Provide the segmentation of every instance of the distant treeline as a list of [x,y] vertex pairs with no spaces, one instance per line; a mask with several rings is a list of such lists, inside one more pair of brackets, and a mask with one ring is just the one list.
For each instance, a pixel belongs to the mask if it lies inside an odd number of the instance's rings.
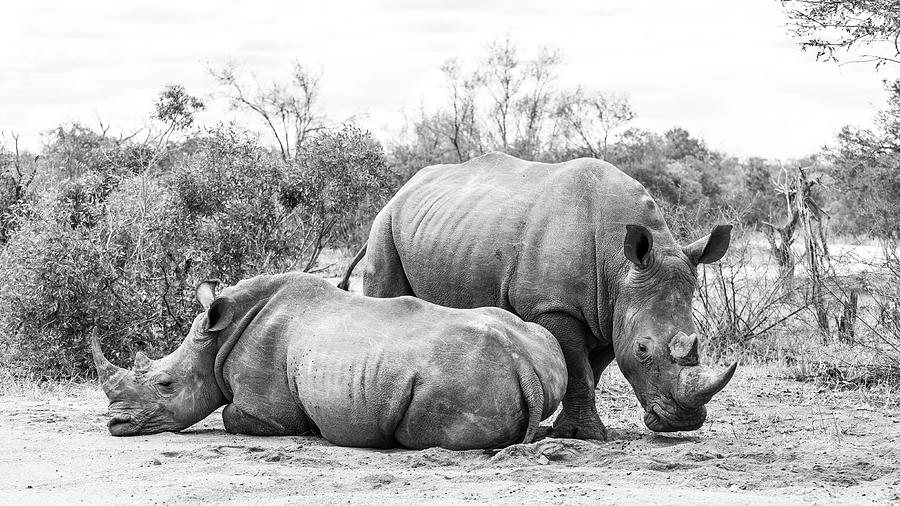
[[316,269],[323,248],[355,248],[364,241],[372,219],[386,199],[419,169],[432,164],[458,162],[495,150],[546,163],[587,156],[605,159],[643,183],[665,209],[673,232],[682,239],[694,239],[713,222],[727,221],[749,227],[787,221],[789,184],[801,166],[817,183],[811,195],[829,215],[831,232],[897,238],[900,206],[900,84],[889,84],[889,105],[870,129],[845,128],[836,139],[834,149],[782,165],[761,159],[741,160],[713,150],[681,127],[658,133],[628,127],[635,115],[625,95],[578,87],[567,90],[556,87],[560,52],[542,47],[533,59],[523,59],[508,37],[490,45],[483,60],[467,69],[455,59],[445,63],[446,101],[436,109],[418,111],[402,137],[382,147],[370,134],[351,125],[332,125],[318,104],[320,78],[296,63],[289,79],[269,85],[258,84],[232,65],[212,72],[235,109],[255,114],[268,133],[261,138],[235,123],[197,129],[193,119],[205,103],[177,84],[162,89],[146,127],[132,134],[111,135],[108,128],[65,123],[47,133],[39,153],[19,151],[17,136],[5,136],[0,154],[0,348],[14,373],[48,378],[75,377],[92,373],[85,337],[96,324],[113,359],[123,359],[139,349],[162,354],[181,341],[198,309],[193,302],[194,285],[213,276],[229,283],[263,272]]

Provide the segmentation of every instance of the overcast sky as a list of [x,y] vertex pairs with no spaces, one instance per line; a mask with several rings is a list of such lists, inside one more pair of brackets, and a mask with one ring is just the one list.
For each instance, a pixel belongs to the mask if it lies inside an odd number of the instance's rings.
[[[236,60],[266,76],[287,75],[293,59],[322,70],[323,105],[333,120],[360,115],[362,124],[382,138],[390,138],[402,122],[403,114],[437,101],[442,91],[441,63],[453,56],[472,63],[483,55],[487,43],[510,32],[527,58],[542,43],[560,48],[565,58],[559,84],[627,92],[639,117],[634,125],[661,131],[678,124],[707,141],[711,146],[738,155],[788,159],[817,151],[843,124],[867,124],[884,98],[881,81],[892,74],[865,65],[842,66],[815,61],[813,54],[801,52],[785,28],[786,19],[777,0],[706,1],[635,0],[497,1],[484,0],[296,1],[154,1],[90,0],[75,2],[27,0],[4,6],[0,35],[0,130],[18,132],[25,146],[38,147],[41,133],[67,120],[97,125],[97,116],[115,129],[131,129],[149,115],[155,95],[168,83],[182,83],[191,93],[206,98],[215,89],[205,67]],[[215,101],[201,119],[206,124],[230,117],[224,103]]]

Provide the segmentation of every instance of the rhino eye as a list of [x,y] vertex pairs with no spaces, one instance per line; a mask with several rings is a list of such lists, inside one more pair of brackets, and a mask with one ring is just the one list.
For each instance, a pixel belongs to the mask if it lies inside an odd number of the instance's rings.
[[644,341],[642,341],[635,344],[635,354],[639,362],[646,366],[650,365],[651,359],[650,352],[648,344]]
[[172,391],[174,384],[174,380],[167,378],[162,378],[156,381],[157,387],[164,393],[168,393]]

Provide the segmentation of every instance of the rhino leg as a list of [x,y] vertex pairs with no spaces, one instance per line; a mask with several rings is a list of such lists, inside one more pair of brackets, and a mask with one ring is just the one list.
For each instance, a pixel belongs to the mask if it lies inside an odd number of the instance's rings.
[[596,382],[594,372],[589,359],[588,339],[593,338],[584,324],[569,315],[561,313],[551,313],[538,316],[534,321],[549,330],[558,340],[563,353],[568,371],[568,385],[563,401],[563,409],[554,423],[551,434],[553,437],[606,440],[606,430],[597,413],[594,393]]
[[414,294],[404,269],[392,235],[389,213],[380,213],[373,224],[367,247],[366,258],[366,265],[363,275],[363,291],[365,295],[373,297],[388,298]]
[[603,348],[593,349],[589,355],[589,361],[594,377],[594,388],[596,389],[602,374],[608,366],[615,358],[613,345]]
[[223,420],[226,431],[230,433],[265,436],[296,435],[303,435],[315,430],[315,426],[310,420],[305,423],[285,425],[276,420],[265,420],[255,415],[242,410],[232,403],[226,406],[223,412]]

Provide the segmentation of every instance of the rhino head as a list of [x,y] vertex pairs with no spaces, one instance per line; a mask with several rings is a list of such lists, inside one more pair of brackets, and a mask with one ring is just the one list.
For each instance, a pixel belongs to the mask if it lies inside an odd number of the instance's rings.
[[660,432],[698,429],[706,419],[705,404],[729,382],[736,370],[736,362],[720,373],[699,364],[699,341],[692,315],[692,301],[697,282],[696,270],[699,264],[716,262],[726,253],[730,242],[731,226],[717,226],[710,235],[684,247],[669,247],[654,249],[652,233],[641,225],[627,225],[623,251],[629,262],[615,306],[614,333],[615,355],[620,369],[633,388],[644,410],[644,423],[649,429]]
[[158,360],[151,360],[141,352],[137,352],[132,370],[113,365],[103,354],[95,327],[91,339],[92,354],[103,389],[109,399],[110,419],[107,426],[112,436],[130,436],[182,430],[203,419],[226,402],[215,377],[214,368],[217,351],[216,339],[212,333],[227,327],[233,317],[227,304],[220,306],[213,302],[215,282],[204,282],[197,288],[197,298],[207,310],[195,318],[189,334],[176,351]]

